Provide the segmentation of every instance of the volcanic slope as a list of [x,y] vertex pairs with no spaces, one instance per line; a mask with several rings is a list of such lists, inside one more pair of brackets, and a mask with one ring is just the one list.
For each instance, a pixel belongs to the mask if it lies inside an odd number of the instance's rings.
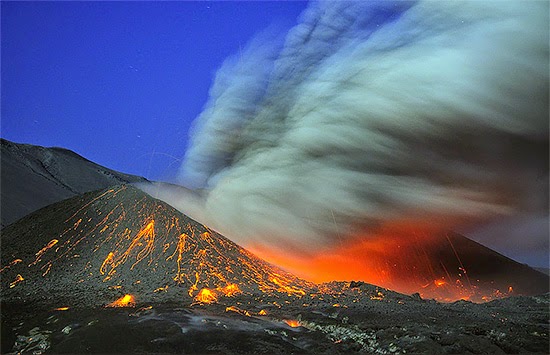
[[179,212],[167,204],[158,200],[131,186],[122,185],[113,188],[89,193],[53,204],[23,218],[2,230],[1,271],[2,297],[4,301],[28,300],[49,302],[53,296],[60,303],[64,301],[84,305],[103,305],[125,294],[132,294],[137,302],[213,302],[236,294],[301,296],[314,286],[263,261],[214,231]]
[[450,232],[431,233],[418,233],[410,232],[404,235],[388,233],[364,241],[345,254],[360,264],[359,270],[364,272],[361,280],[407,294],[418,292],[424,298],[432,298],[447,302],[464,299],[476,302],[481,302],[508,296],[527,295],[537,295],[549,292],[549,276],[517,262],[459,234]]
[[2,212],[0,217],[2,227],[10,224],[28,214],[48,205],[83,193],[125,183],[146,182],[145,178],[122,173],[106,168],[90,161],[72,151],[61,148],[48,148],[26,144],[15,143],[4,139],[0,139],[1,153],[1,202]]

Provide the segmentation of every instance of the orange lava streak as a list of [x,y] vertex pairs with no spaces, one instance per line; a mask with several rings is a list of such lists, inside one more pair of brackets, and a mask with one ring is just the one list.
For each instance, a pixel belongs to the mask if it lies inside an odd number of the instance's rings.
[[111,265],[113,263],[114,253],[112,252],[110,252],[105,259],[102,264],[100,268],[100,272],[103,276],[105,273],[105,269],[107,265]]
[[60,311],[64,311],[69,310],[69,307],[58,307],[60,308],[56,308],[53,310]]
[[278,279],[274,277],[273,277],[269,280],[272,282],[278,286],[279,286],[278,292],[285,292],[290,295],[294,294],[297,295],[305,295],[305,293],[303,290],[293,286],[288,286],[283,283]]
[[146,243],[146,247],[139,251],[137,256],[136,261],[132,266],[131,269],[153,251],[154,247],[155,232],[154,231],[154,220],[151,220],[144,229],[141,230],[136,236],[134,240],[128,249],[125,254],[129,254],[135,245],[139,243],[139,240],[143,237]]
[[167,292],[169,287],[169,285],[165,285],[164,287],[160,287],[156,289],[153,291],[154,293],[163,292]]
[[1,269],[0,268],[0,273],[7,269],[8,269],[17,264],[23,261],[20,259],[16,259],[14,260],[9,264],[5,266]]
[[188,293],[190,297],[192,297],[195,290],[198,290],[198,288],[197,286],[200,279],[199,273],[197,272],[195,272],[195,283],[189,288]]
[[107,305],[105,306],[108,307],[134,307],[135,305],[135,299],[133,295],[127,294],[126,295]]
[[173,258],[177,251],[178,255],[176,262],[177,266],[177,272],[173,279],[179,284],[184,282],[184,274],[182,274],[181,269],[183,257],[185,250],[185,245],[186,240],[188,237],[185,233],[181,233],[179,237],[176,249],[173,254],[166,259],[166,261],[167,261]]
[[239,308],[235,306],[228,306],[230,307],[226,307],[226,312],[233,312],[250,317],[252,315],[246,310],[244,310]]
[[[111,278],[116,272],[116,270],[120,265],[125,263],[136,248],[143,245],[144,241],[146,246],[137,253],[136,260],[132,265],[130,269],[132,269],[141,261],[146,257],[151,254],[154,248],[155,231],[154,230],[154,218],[144,228],[143,227],[133,239],[129,247],[119,257],[115,259],[114,252],[110,252],[100,267],[100,272],[102,275],[107,272],[107,277],[103,280],[105,281]],[[107,265],[110,265],[110,271],[106,272]]]
[[47,251],[57,244],[59,242],[57,239],[53,239],[44,247],[35,254],[36,258],[34,262],[29,265],[30,266],[34,265],[40,261],[42,255]]
[[21,282],[25,280],[24,279],[22,276],[23,275],[17,274],[16,279],[12,282],[9,284],[9,288],[13,288],[14,287]]

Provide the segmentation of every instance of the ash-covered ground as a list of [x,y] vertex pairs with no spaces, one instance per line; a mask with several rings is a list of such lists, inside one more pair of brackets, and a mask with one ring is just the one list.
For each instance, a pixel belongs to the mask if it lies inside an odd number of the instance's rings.
[[549,295],[526,297],[512,297],[481,304],[462,301],[446,304],[396,293],[367,284],[337,282],[321,286],[321,292],[300,296],[277,294],[266,296],[239,295],[221,298],[217,303],[165,304],[140,303],[138,298],[134,306],[121,308],[101,307],[83,307],[58,302],[56,295],[30,303],[2,303],[2,353],[184,353],[207,354],[332,354],[355,353],[390,354],[405,353],[449,354],[464,353],[532,353],[547,354],[549,350]]

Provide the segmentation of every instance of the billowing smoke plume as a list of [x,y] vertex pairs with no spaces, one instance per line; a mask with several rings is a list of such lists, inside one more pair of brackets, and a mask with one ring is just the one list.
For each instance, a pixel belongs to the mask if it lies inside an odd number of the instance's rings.
[[[454,228],[461,224],[486,221],[496,217],[521,213],[540,214],[548,209],[548,2],[541,1],[401,2],[313,2],[288,33],[282,46],[269,44],[277,41],[254,40],[245,51],[226,61],[218,72],[206,108],[196,122],[191,144],[181,170],[181,183],[202,191],[201,219],[241,243],[263,237],[275,242],[283,239],[308,248],[329,244],[341,238],[389,224],[410,222]],[[187,208],[183,199],[181,209]]]

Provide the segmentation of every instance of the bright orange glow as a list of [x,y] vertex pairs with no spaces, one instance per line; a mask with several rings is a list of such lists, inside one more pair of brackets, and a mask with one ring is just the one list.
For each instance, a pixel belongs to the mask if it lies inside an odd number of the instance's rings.
[[22,275],[18,274],[17,275],[14,281],[10,283],[9,288],[13,288],[14,287],[21,282],[24,281],[24,277],[23,279]]
[[241,291],[237,284],[230,284],[222,288],[218,288],[215,290],[217,290],[224,294],[225,296],[230,297],[235,295],[241,293]]
[[[248,245],[247,248],[260,257],[304,279],[318,283],[334,281],[361,281],[406,294],[420,293],[422,298],[434,298],[439,301],[449,302],[464,299],[475,301],[487,300],[502,297],[502,293],[495,293],[496,286],[491,286],[487,281],[482,289],[478,281],[470,280],[470,272],[465,269],[460,251],[465,249],[456,249],[451,238],[445,233],[429,227],[408,227],[403,224],[397,228],[387,228],[375,235],[362,236],[340,242],[338,246],[327,249],[300,254],[298,250],[286,249],[282,250],[264,245]],[[275,277],[271,281],[280,287],[279,292],[295,293],[287,289]],[[448,280],[457,280],[457,282],[448,282]],[[376,294],[374,299],[381,299]]]
[[202,303],[207,303],[205,304],[217,302],[217,297],[215,293],[208,289],[204,288],[200,290],[198,294],[195,298],[196,301]]
[[7,269],[8,269],[17,264],[23,261],[20,259],[16,259],[14,260],[9,264],[5,266],[1,269],[0,268],[0,273]]
[[126,295],[107,305],[106,307],[134,307],[135,305],[135,299],[133,295],[127,294]]
[[305,295],[305,293],[302,289],[292,286],[290,286],[280,281],[278,278],[273,277],[269,280],[272,282],[278,286],[279,286],[278,292],[285,292],[290,295]]
[[267,311],[266,311],[263,309],[259,311],[258,314],[258,315],[265,316],[268,314]]
[[53,310],[60,311],[64,311],[69,310],[69,307],[60,307]]
[[291,327],[299,327],[300,325],[299,321],[295,320],[284,320],[285,323]]

